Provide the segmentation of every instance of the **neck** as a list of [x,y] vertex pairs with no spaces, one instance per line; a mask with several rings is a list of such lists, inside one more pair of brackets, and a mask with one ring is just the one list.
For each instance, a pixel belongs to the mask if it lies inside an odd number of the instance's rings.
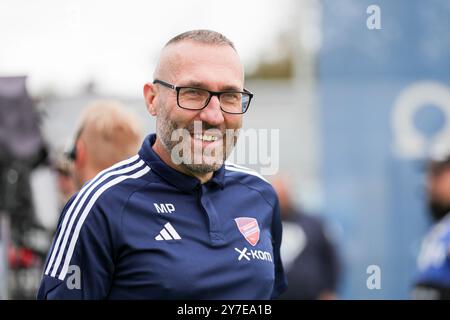
[[85,183],[93,178],[97,175],[97,173],[101,171],[101,169],[95,170],[97,169],[94,169],[90,166],[85,166],[87,167],[79,168],[76,170],[74,175],[78,189],[81,189]]
[[154,151],[161,159],[163,161],[170,167],[180,172],[193,177],[197,178],[203,184],[210,180],[213,176],[213,172],[209,172],[204,174],[193,172],[183,165],[181,164],[175,164],[172,160],[170,154],[162,144],[157,136],[155,143],[152,147]]

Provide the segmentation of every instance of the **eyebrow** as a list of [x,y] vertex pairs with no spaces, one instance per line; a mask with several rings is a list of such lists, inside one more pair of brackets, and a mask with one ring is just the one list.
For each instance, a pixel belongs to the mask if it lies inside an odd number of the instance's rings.
[[[186,82],[182,85],[178,85],[178,87],[185,87],[185,86],[189,87],[193,87],[203,89],[207,89],[207,85],[204,83],[200,81],[192,80],[193,81],[188,81]],[[242,91],[240,88],[233,85],[226,85],[222,87],[221,88],[220,92],[233,91],[238,91],[238,92]]]

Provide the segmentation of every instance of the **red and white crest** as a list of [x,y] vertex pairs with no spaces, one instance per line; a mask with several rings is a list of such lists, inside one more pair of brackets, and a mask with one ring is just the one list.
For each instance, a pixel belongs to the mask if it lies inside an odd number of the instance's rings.
[[258,243],[260,235],[260,231],[258,223],[256,219],[254,218],[244,217],[240,217],[234,219],[236,223],[239,230],[246,240],[253,246],[254,246]]

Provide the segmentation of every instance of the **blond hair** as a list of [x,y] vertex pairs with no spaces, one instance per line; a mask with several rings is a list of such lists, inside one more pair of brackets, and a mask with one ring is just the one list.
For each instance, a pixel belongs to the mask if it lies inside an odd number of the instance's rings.
[[90,104],[82,113],[79,124],[79,138],[84,141],[90,160],[90,164],[96,169],[101,170],[110,166],[115,163],[132,156],[136,154],[141,144],[142,138],[142,127],[139,119],[119,102],[110,100],[101,100]]

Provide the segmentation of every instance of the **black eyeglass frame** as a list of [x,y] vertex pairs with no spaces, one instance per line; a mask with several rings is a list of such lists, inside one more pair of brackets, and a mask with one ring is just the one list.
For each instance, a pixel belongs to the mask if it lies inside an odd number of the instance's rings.
[[77,143],[81,136],[81,134],[83,130],[83,126],[81,126],[77,131],[73,144],[69,150],[65,152],[64,153],[69,160],[74,161],[76,160],[77,156]]
[[[220,106],[221,110],[226,113],[231,114],[243,114],[247,112],[249,108],[251,101],[253,97],[253,93],[244,88],[243,91],[212,91],[202,88],[187,86],[177,86],[158,79],[153,80],[153,84],[160,84],[168,88],[175,90],[177,93],[177,104],[180,108],[188,110],[193,110],[197,111],[202,110],[207,107],[212,97],[216,95],[220,102],[220,95],[227,93],[236,93],[247,94],[249,97],[248,103],[245,111],[241,112],[230,112],[223,109],[221,105]],[[209,96],[205,103],[205,104],[202,108],[198,108],[194,109],[181,106],[179,102],[179,93],[181,89],[196,89],[205,91],[209,93]]]

